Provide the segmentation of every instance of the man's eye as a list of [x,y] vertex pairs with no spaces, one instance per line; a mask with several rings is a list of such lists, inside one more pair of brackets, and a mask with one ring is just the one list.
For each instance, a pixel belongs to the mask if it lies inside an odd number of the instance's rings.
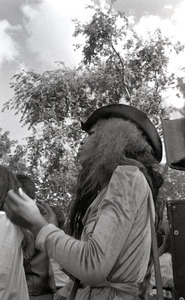
[[94,134],[94,131],[90,131],[89,130],[88,135],[90,135]]

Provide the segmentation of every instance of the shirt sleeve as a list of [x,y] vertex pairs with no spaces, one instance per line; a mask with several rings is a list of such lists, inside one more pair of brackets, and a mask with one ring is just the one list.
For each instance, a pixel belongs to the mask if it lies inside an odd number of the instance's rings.
[[113,267],[120,253],[132,227],[136,212],[136,206],[135,204],[138,193],[138,187],[140,190],[141,180],[140,171],[135,167],[127,172],[123,171],[123,166],[117,168],[114,172],[110,181],[107,189],[98,211],[97,223],[92,234],[86,242],[77,240],[69,236],[50,223],[43,227],[38,234],[36,241],[36,244],[39,249],[48,253],[48,255],[58,262],[65,270],[86,284],[93,286],[105,280]]

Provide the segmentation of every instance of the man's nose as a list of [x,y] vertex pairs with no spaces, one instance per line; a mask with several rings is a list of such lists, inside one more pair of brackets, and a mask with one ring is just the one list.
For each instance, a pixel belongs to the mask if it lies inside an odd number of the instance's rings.
[[83,145],[85,140],[86,139],[88,135],[86,133],[81,140],[80,143],[80,145]]

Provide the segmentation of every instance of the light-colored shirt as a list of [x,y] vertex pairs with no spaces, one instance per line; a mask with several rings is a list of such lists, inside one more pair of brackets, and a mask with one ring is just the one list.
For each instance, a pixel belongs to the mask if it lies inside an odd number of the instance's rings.
[[61,288],[66,285],[69,281],[69,277],[60,269],[60,265],[55,261],[51,258],[50,261],[52,266],[55,282],[57,288]]
[[21,245],[23,239],[23,235],[19,228],[10,221],[7,217],[5,213],[1,211],[0,214],[0,300],[29,300],[27,285],[24,272],[23,265],[23,255]]
[[134,166],[118,166],[114,172],[108,185],[98,195],[88,209],[83,219],[84,225],[81,241],[75,239],[69,236],[51,224],[43,227],[38,234],[36,240],[36,244],[39,249],[47,252],[49,256],[54,258],[65,270],[77,278],[81,280],[85,288],[77,292],[76,299],[88,299],[89,293],[91,293],[91,299],[137,299],[137,284],[142,281],[146,272],[150,255],[151,243],[150,218],[148,201],[151,201],[154,215],[154,208],[151,190],[144,175]]
[[[174,287],[173,278],[172,259],[172,257],[170,253],[165,253],[159,257],[161,273],[162,285],[165,288],[172,288]],[[151,286],[154,287],[156,286],[155,280],[155,276],[154,267],[152,267],[152,270],[150,282]]]

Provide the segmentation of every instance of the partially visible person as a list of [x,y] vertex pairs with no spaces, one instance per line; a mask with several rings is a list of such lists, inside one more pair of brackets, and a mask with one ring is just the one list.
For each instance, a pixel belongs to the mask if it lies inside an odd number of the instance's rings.
[[[55,281],[57,292],[55,293],[54,300],[56,299],[60,299],[60,293],[62,293],[62,289],[69,281],[69,276],[64,272],[60,266],[55,260],[51,258],[50,260],[52,265]],[[64,230],[65,219],[63,211],[63,208],[57,205],[56,206],[52,206],[52,208],[57,217],[58,223],[58,227],[62,230]]]
[[138,299],[138,284],[143,281],[149,261],[151,246],[151,238],[149,204],[151,204],[151,213],[153,218],[158,216],[160,203],[158,196],[159,188],[163,182],[161,174],[156,170],[156,166],[162,159],[162,144],[159,136],[154,126],[143,112],[131,106],[120,104],[111,104],[96,110],[81,127],[88,133],[82,141],[79,148],[78,156],[81,167],[78,177],[75,193],[74,205],[70,215],[70,222],[71,236],[67,234],[52,224],[48,224],[41,216],[36,206],[27,195],[20,190],[19,197],[13,191],[9,191],[5,206],[6,212],[12,221],[32,231],[36,238],[36,244],[38,248],[45,252],[55,260],[69,273],[76,278],[74,284],[69,283],[63,289],[63,299],[71,297],[76,300],[134,300]]
[[[47,254],[37,249],[36,250],[34,238],[33,240],[33,246],[34,250],[32,256],[24,260],[24,266],[28,288],[29,296],[30,300],[52,300],[54,296],[56,289],[53,271],[50,259]],[[29,197],[34,200],[35,198],[35,184],[31,177],[25,174],[17,174],[16,176],[22,187],[22,188]],[[42,215],[47,219],[48,211],[47,212],[48,207],[46,205],[36,203]]]
[[55,260],[51,258],[52,259],[50,259],[54,275],[55,282],[56,288],[57,291],[63,288],[69,281],[69,276],[63,272],[61,267],[60,266]]
[[[164,237],[164,239],[163,243],[159,249],[159,260],[160,264],[161,274],[163,293],[164,300],[168,300],[171,299],[175,300],[174,295],[174,285],[173,278],[172,259],[170,243],[170,233],[169,224],[167,219],[164,215],[160,230]],[[151,274],[150,282],[148,290],[149,290],[149,299],[152,300],[157,300],[157,291],[156,287],[155,274],[154,267],[152,267]]]
[[26,243],[24,238],[27,232],[21,230],[18,226],[14,225],[7,217],[5,212],[3,211],[3,207],[7,193],[9,189],[13,189],[17,194],[17,191],[20,186],[16,178],[8,169],[3,166],[0,166],[0,300],[29,300],[27,285],[23,265],[23,244],[27,247]]

